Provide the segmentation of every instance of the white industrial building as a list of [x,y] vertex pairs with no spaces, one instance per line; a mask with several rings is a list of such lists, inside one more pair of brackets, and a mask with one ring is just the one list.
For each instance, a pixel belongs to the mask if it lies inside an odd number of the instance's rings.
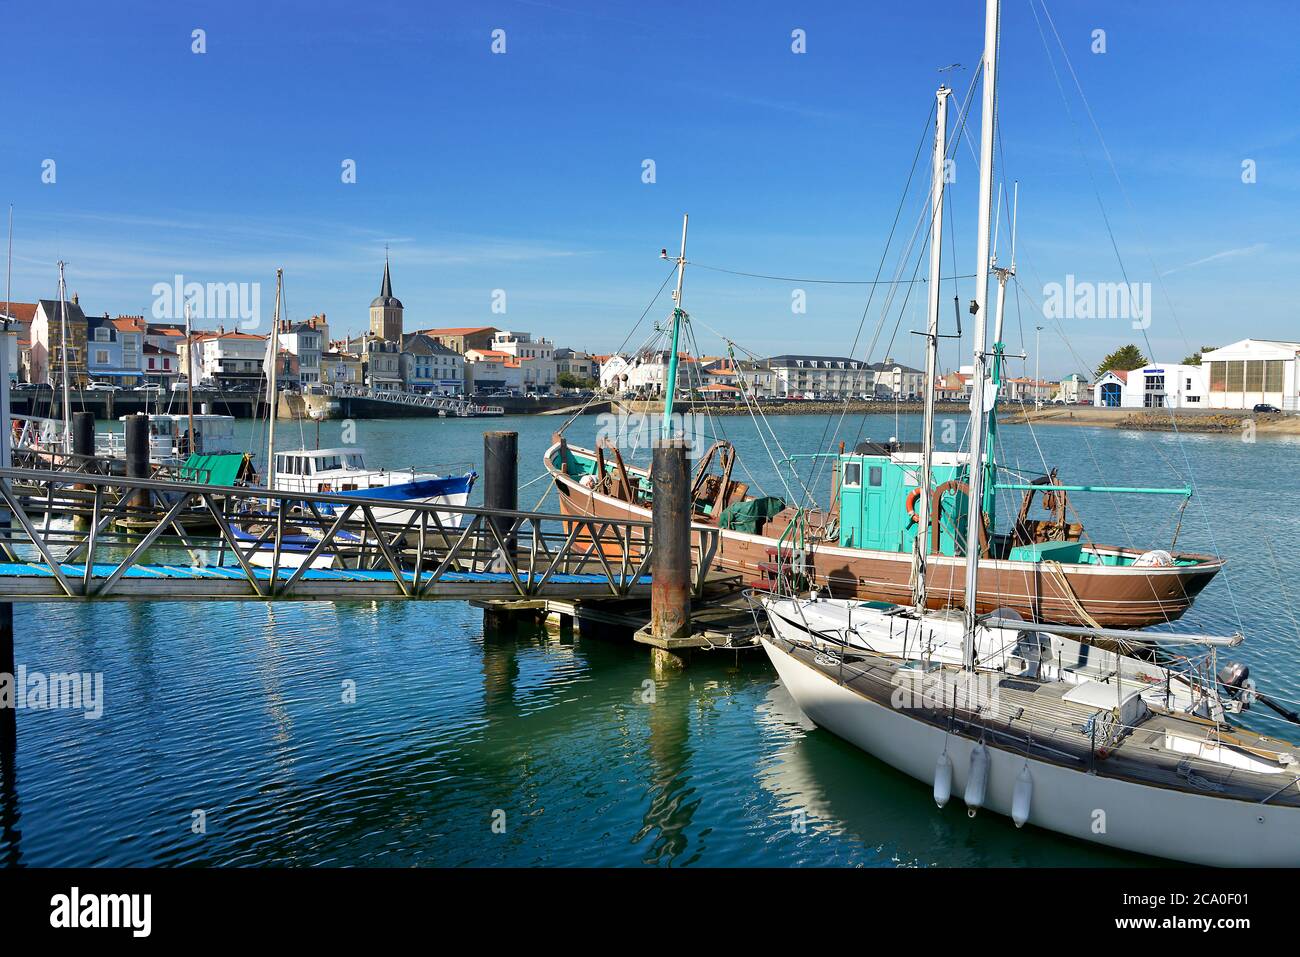
[[1127,408],[1188,408],[1197,409],[1207,407],[1206,392],[1206,372],[1203,366],[1155,363],[1142,368],[1128,371],[1109,370],[1097,379],[1093,386],[1093,402],[1095,406]]
[[1300,410],[1300,342],[1253,339],[1246,339],[1202,354],[1202,366],[1207,369],[1208,407],[1220,409],[1252,409],[1256,404],[1267,403],[1286,411]]

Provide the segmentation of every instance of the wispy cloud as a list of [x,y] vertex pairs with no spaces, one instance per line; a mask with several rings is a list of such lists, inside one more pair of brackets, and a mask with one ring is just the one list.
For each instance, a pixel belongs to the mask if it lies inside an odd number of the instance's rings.
[[1210,263],[1222,260],[1239,258],[1252,255],[1268,247],[1268,243],[1257,243],[1247,246],[1224,250],[1163,272],[1162,276],[1166,276]]

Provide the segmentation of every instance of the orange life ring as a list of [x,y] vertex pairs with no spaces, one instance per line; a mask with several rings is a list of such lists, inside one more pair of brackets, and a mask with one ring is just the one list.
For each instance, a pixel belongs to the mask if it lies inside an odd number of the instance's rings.
[[907,497],[905,503],[905,509],[909,515],[913,523],[919,522],[919,517],[915,510],[916,503],[918,502],[921,494],[921,488],[917,487],[912,490]]

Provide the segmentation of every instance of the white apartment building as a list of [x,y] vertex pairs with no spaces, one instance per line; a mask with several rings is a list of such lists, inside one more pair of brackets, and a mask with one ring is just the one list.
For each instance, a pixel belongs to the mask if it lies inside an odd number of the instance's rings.
[[470,349],[465,354],[464,372],[467,392],[524,391],[528,389],[524,367],[534,360],[520,359],[503,352],[492,350]]
[[301,323],[284,323],[279,335],[281,348],[297,357],[299,370],[299,381],[305,386],[322,383],[321,358],[328,341],[328,328],[323,314]]
[[821,399],[839,399],[859,397],[873,392],[875,385],[875,372],[864,362],[846,357],[799,355],[782,355],[766,360],[773,375],[773,387],[775,395],[783,397],[797,396]]
[[1251,409],[1256,404],[1267,403],[1286,411],[1300,410],[1300,342],[1253,339],[1246,339],[1202,354],[1202,366],[1206,371],[1208,390],[1207,404],[1210,408],[1231,409]]
[[524,362],[525,386],[534,391],[549,392],[555,388],[558,374],[554,343],[544,338],[533,339],[530,333],[505,330],[497,330],[493,336],[491,351],[504,353],[520,360],[532,360]]
[[242,385],[249,386],[260,386],[267,349],[267,336],[238,332],[205,333],[202,338],[194,337],[194,359],[199,367],[198,382],[226,388]]

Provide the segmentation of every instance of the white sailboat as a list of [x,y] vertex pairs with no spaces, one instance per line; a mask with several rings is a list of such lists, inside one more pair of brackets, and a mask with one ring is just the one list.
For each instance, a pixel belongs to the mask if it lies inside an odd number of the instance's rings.
[[[763,604],[773,631],[763,645],[786,688],[811,720],[905,773],[932,784],[939,808],[959,793],[972,816],[982,808],[1073,837],[1135,852],[1212,865],[1294,866],[1300,863],[1300,751],[1295,746],[1233,725],[1228,717],[1248,707],[1254,692],[1241,666],[1218,667],[1217,649],[1240,642],[1240,635],[1225,638],[1037,625],[1007,614],[977,615],[978,551],[966,559],[965,612],[926,611],[925,553],[916,553],[914,605],[790,597],[764,597]],[[1003,289],[1011,270],[998,270],[989,253],[1000,2],[987,0],[986,19],[969,485],[967,542],[979,541],[985,456],[986,306],[989,271],[1000,281],[994,342],[1000,341]],[[927,370],[933,376],[937,328],[946,90],[940,89],[936,135]],[[1194,663],[1177,669],[1123,653],[1128,644],[1176,644],[1198,649]],[[933,386],[927,396],[924,462],[931,460]],[[921,468],[920,522],[924,524],[929,468]]]

